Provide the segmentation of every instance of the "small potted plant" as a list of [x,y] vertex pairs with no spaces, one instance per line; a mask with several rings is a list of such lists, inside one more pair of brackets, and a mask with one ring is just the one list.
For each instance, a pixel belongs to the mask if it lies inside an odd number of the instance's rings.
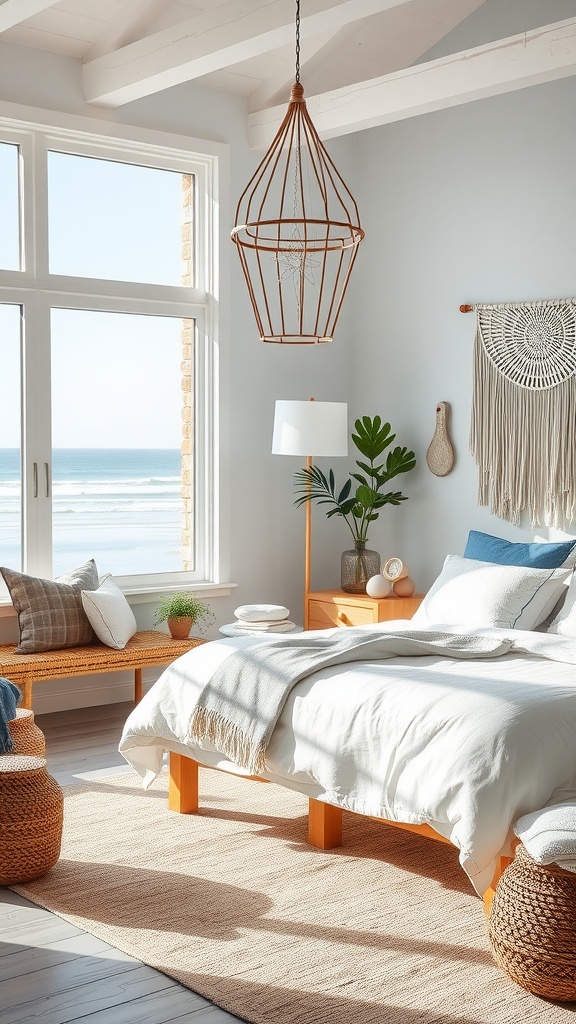
[[214,620],[215,616],[208,606],[197,596],[189,592],[182,592],[163,597],[157,608],[154,626],[166,621],[172,638],[177,639],[186,639],[189,635],[193,624],[199,632],[203,632]]

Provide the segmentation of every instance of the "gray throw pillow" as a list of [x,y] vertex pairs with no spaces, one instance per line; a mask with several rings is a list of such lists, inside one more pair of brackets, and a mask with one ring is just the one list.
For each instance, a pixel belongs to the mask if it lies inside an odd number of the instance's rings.
[[20,640],[15,653],[33,653],[88,644],[94,640],[94,634],[82,604],[82,590],[96,590],[99,583],[97,570],[94,560],[90,560],[54,581],[30,576],[1,566],[0,571],[8,588],[12,602],[17,613],[20,632]]

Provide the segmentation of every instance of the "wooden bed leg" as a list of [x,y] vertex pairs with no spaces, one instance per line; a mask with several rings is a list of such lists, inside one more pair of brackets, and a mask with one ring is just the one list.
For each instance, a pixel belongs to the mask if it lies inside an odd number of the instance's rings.
[[501,856],[496,858],[496,869],[490,886],[486,891],[483,896],[485,915],[489,916],[491,907],[495,894],[497,884],[507,866],[512,863],[513,857]]
[[134,695],[136,704],[140,702],[143,695],[142,672],[142,668],[136,668],[134,671]]
[[320,849],[328,850],[342,845],[342,810],[335,806],[310,798],[309,805],[308,838],[310,844]]
[[169,756],[170,768],[169,791],[168,804],[170,809],[179,813],[193,813],[198,810],[199,804],[198,771],[199,766],[197,762],[185,756],[171,752]]

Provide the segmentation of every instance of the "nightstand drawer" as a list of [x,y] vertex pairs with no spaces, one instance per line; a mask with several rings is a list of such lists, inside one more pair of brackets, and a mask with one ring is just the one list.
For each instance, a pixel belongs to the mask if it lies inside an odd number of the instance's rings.
[[320,591],[308,593],[306,603],[306,629],[324,629],[339,626],[356,626],[398,619],[410,619],[423,599],[423,595],[414,595],[408,598],[393,596],[381,599],[371,598],[367,595],[349,595],[342,591]]
[[309,600],[309,629],[322,629],[337,626],[363,625],[377,621],[377,616],[375,617],[373,608],[349,605],[344,601],[336,603],[326,603],[314,600]]

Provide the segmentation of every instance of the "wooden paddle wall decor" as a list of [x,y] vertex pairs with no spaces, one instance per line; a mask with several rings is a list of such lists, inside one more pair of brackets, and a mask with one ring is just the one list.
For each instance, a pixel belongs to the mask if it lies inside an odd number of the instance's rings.
[[436,407],[436,422],[434,435],[426,453],[426,460],[428,467],[433,474],[441,477],[449,474],[453,467],[454,461],[454,450],[448,435],[447,420],[450,405],[444,401],[440,401]]

